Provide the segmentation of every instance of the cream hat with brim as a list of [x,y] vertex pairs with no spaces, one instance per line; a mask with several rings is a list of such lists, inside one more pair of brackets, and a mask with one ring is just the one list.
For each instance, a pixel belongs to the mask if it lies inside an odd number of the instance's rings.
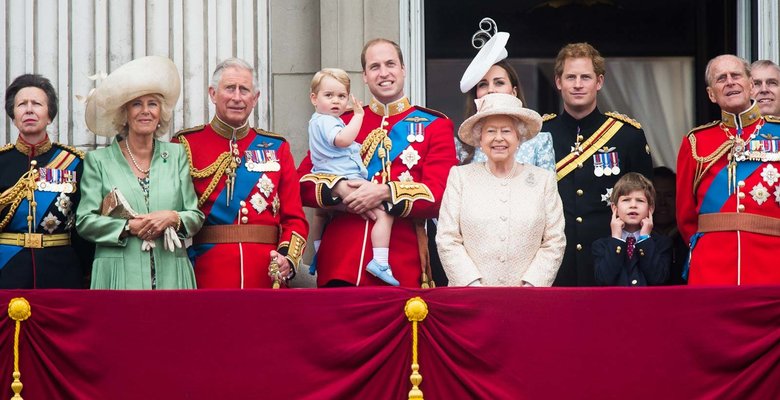
[[508,54],[505,48],[507,42],[510,35],[506,32],[498,32],[491,37],[485,45],[481,47],[478,53],[467,68],[460,81],[460,89],[462,93],[466,93],[474,87],[485,75],[494,64],[506,58]]
[[169,58],[158,56],[148,56],[133,60],[123,65],[102,80],[87,98],[85,117],[88,129],[98,135],[112,137],[118,134],[114,122],[120,113],[121,108],[130,101],[139,97],[150,94],[158,94],[162,96],[168,108],[173,109],[178,100],[181,88],[181,82],[175,65]]
[[515,118],[524,124],[528,131],[527,135],[520,137],[521,141],[529,140],[538,134],[542,125],[542,118],[536,111],[529,109],[523,107],[522,101],[513,95],[501,93],[488,94],[479,99],[475,100],[477,111],[474,115],[465,120],[459,129],[458,134],[459,138],[465,143],[475,147],[479,147],[479,135],[473,132],[474,127],[478,122],[487,117],[495,115],[506,115]]

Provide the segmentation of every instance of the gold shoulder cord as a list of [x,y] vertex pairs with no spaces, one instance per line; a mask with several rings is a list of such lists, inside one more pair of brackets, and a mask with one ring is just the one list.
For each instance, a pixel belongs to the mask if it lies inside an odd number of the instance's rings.
[[387,135],[387,130],[380,127],[371,131],[362,144],[360,151],[363,156],[363,164],[367,167],[378,146],[381,144],[383,146],[377,152],[381,162],[382,162],[382,183],[386,183],[390,176],[390,165],[391,163],[388,159],[389,153],[392,148],[392,142]]
[[692,156],[697,163],[693,188],[693,194],[695,195],[697,189],[704,175],[714,164],[718,160],[731,150],[733,144],[729,141],[725,141],[714,151],[706,157],[699,156],[698,154],[695,135],[691,134],[688,137],[691,146]]
[[212,164],[200,170],[195,167],[192,160],[192,154],[191,149],[187,140],[184,136],[179,136],[180,142],[184,147],[187,154],[190,168],[190,173],[193,178],[203,178],[212,177],[211,181],[198,200],[198,207],[202,206],[208,198],[213,192],[220,179],[224,174],[232,159],[230,152],[222,152],[219,156]]
[[0,230],[5,228],[13,217],[19,205],[24,198],[28,199],[30,203],[31,212],[28,216],[28,230],[32,231],[32,219],[31,215],[35,215],[36,203],[34,199],[34,193],[39,174],[34,161],[32,161],[30,170],[24,174],[13,186],[7,189],[0,194],[0,212],[10,206],[8,213],[0,223]]

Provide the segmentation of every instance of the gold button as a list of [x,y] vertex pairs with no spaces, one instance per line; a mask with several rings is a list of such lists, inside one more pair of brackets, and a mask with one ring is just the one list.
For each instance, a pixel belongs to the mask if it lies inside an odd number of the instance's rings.
[[577,250],[580,251],[582,250],[583,246],[581,244],[577,244],[576,247]]
[[578,196],[582,196],[584,195],[584,191],[582,189],[578,189],[576,192],[576,193]]
[[741,188],[745,186],[745,182],[743,181],[739,181],[738,184],[739,187]]
[[241,218],[241,222],[245,224],[248,222],[248,217],[245,216]]
[[635,279],[631,281],[632,285],[635,285],[639,282]]
[[248,210],[247,208],[243,208],[242,207],[241,212],[243,215],[247,215],[248,214]]
[[241,202],[239,203],[241,207],[246,207],[246,202],[242,200],[243,201],[239,201]]
[[741,205],[738,205],[737,210],[740,211],[740,212],[745,210],[745,206],[743,204],[739,204]]
[[616,254],[620,254],[622,249],[621,250],[621,246],[617,246],[616,249]]
[[580,169],[584,167],[584,164],[582,163],[580,163],[576,166]]
[[743,192],[739,192],[738,195],[738,196],[740,199],[744,199],[746,196],[747,195]]
[[383,121],[382,124],[382,126],[388,126],[389,124],[389,122],[387,121]]
[[585,138],[581,135],[577,135],[576,141],[577,140],[579,142],[580,142]]
[[578,223],[582,223],[583,221],[582,217],[577,217],[576,220]]

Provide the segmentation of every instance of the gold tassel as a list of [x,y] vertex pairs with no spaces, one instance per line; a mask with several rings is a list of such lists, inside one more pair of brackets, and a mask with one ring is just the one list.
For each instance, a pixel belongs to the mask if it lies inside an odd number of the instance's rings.
[[428,313],[428,307],[424,300],[419,297],[415,297],[408,300],[405,306],[405,314],[410,322],[412,322],[412,366],[411,364],[412,373],[410,379],[412,386],[408,396],[409,400],[423,400],[423,392],[418,388],[423,378],[419,372],[418,355],[418,323],[424,320]]
[[25,299],[20,297],[11,299],[9,303],[8,310],[9,317],[16,321],[15,323],[14,346],[14,371],[12,375],[14,380],[11,385],[12,391],[15,393],[11,400],[22,400],[21,393],[23,385],[20,379],[21,375],[19,369],[19,339],[21,327],[21,322],[28,319],[31,315],[31,308],[29,302]]

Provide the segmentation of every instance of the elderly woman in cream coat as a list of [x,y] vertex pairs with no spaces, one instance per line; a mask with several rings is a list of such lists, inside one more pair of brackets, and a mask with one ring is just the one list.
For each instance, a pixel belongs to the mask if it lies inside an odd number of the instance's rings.
[[440,211],[436,240],[440,257],[451,286],[549,286],[553,283],[562,260],[565,244],[563,211],[554,173],[535,166],[516,162],[515,155],[520,143],[533,137],[540,131],[542,120],[537,112],[522,107],[520,99],[509,94],[487,94],[476,101],[478,112],[463,123],[458,133],[461,140],[482,150],[487,156],[487,162],[453,167],[450,172]]

